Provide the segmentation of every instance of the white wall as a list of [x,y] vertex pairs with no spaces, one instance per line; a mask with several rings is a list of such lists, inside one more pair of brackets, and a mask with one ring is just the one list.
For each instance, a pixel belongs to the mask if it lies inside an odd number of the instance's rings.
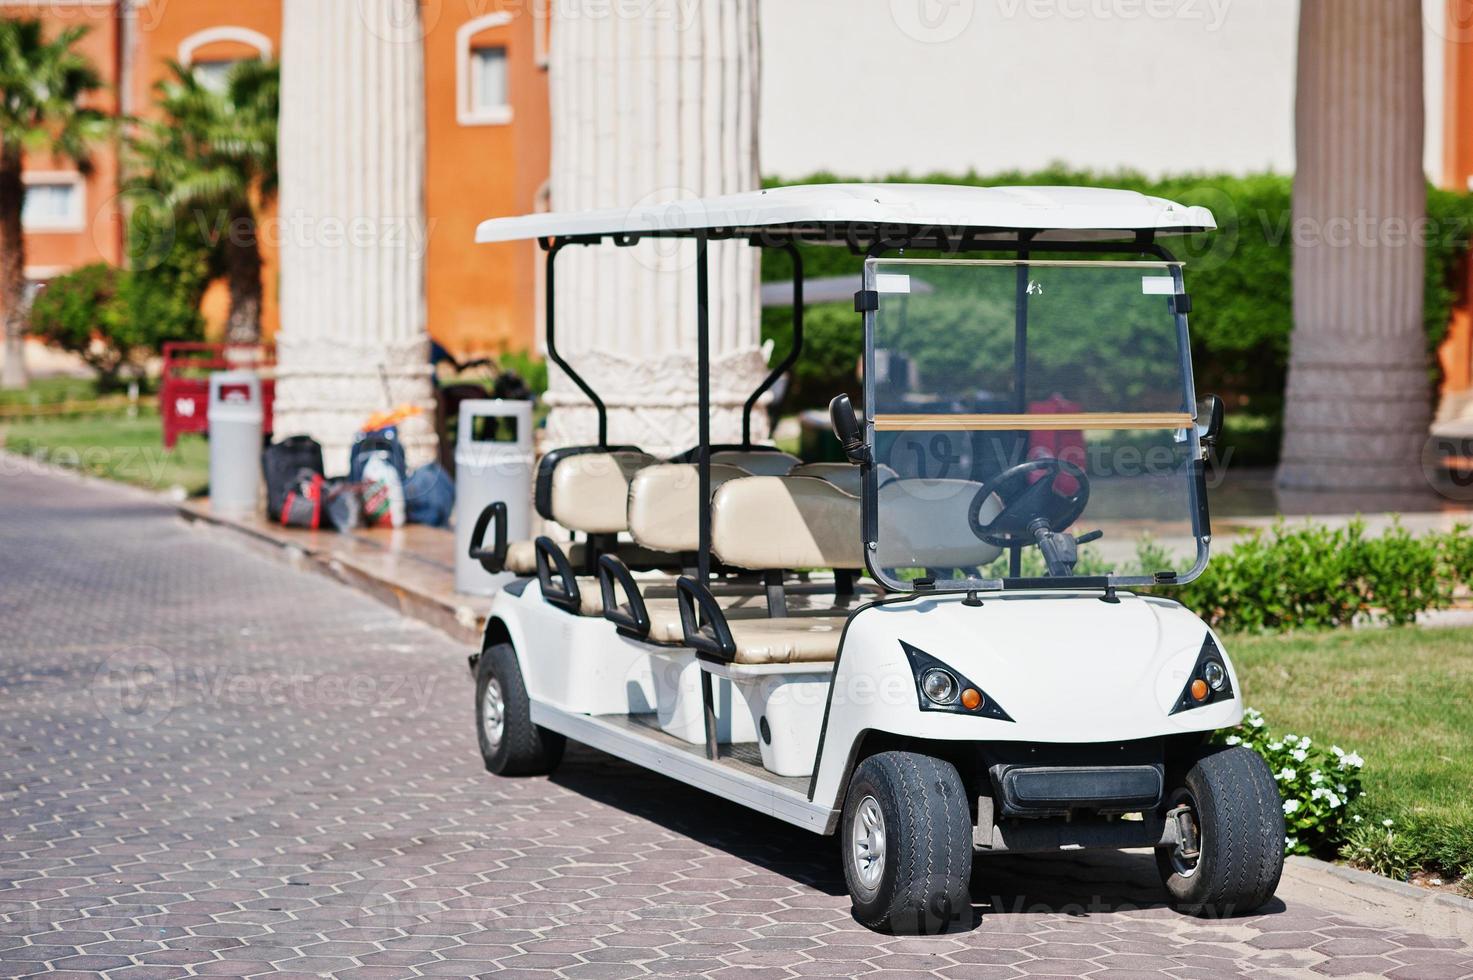
[[[1098,169],[1127,167],[1149,172],[1293,170],[1293,113],[1298,3],[1293,0],[762,0],[763,95],[761,125],[762,173],[795,178],[820,170],[859,176],[1038,168],[1054,161]],[[1427,116],[1429,173],[1440,172],[1442,116],[1442,40],[1430,27],[1427,39]],[[1429,24],[1440,25],[1444,0],[1424,0]]]

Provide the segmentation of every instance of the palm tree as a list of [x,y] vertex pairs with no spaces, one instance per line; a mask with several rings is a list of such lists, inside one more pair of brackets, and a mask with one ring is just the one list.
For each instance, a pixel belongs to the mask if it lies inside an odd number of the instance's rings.
[[1294,490],[1392,490],[1425,488],[1420,453],[1429,435],[1430,399],[1426,336],[1423,320],[1424,252],[1417,231],[1426,212],[1426,180],[1423,170],[1423,29],[1421,0],[1304,0],[1300,5],[1294,227],[1306,231],[1295,244],[1293,262],[1294,323],[1278,484]]
[[39,19],[0,19],[0,302],[3,306],[5,357],[0,388],[25,387],[28,377],[24,361],[26,258],[22,216],[27,192],[22,173],[26,153],[49,153],[54,159],[71,162],[84,175],[90,173],[89,142],[104,133],[108,121],[102,113],[81,105],[104,84],[92,62],[74,48],[87,31],[82,26],[65,29],[48,42]]
[[261,253],[258,238],[257,209],[274,198],[277,186],[277,128],[280,86],[278,64],[256,60],[237,63],[218,90],[182,64],[171,64],[172,77],[157,85],[157,105],[163,120],[146,125],[133,141],[140,169],[135,183],[161,193],[179,221],[197,221],[215,243],[231,296],[226,338],[231,343],[255,343],[260,339],[263,286]]

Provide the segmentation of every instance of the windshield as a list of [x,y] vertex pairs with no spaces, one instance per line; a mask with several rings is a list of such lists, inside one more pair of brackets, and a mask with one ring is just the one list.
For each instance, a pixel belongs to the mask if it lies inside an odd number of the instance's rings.
[[865,487],[874,524],[871,570],[893,588],[913,588],[918,580],[938,588],[996,588],[1011,584],[1060,585],[1103,577],[1122,585],[1188,580],[1205,562],[1205,510],[1199,513],[1200,466],[1185,318],[1175,313],[1175,296],[1183,291],[1179,264],[1150,262],[874,259],[866,262],[866,287],[878,295],[878,308],[867,318],[866,413],[872,424],[875,467]]

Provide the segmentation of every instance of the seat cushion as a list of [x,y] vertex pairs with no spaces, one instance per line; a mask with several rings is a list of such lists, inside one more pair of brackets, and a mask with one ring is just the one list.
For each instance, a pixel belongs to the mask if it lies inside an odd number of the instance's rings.
[[728,481],[715,493],[712,506],[712,552],[724,562],[735,567],[757,570],[822,568],[862,569],[861,500],[826,481],[811,477],[776,477],[758,476]]
[[565,458],[553,470],[550,480],[550,512],[553,519],[567,529],[594,534],[616,533],[627,530],[627,497],[630,480],[639,470],[656,462],[655,458],[640,452],[615,451],[611,452],[587,452]]
[[822,617],[791,617],[780,619],[733,620],[728,623],[737,650],[733,662],[741,664],[764,664],[829,662],[836,659],[847,617],[841,616]]
[[772,476],[784,476],[801,463],[797,457],[780,451],[736,450],[722,450],[711,453],[712,464],[724,464],[738,467],[751,475]]
[[[668,463],[641,468],[631,479],[628,495],[628,521],[630,536],[642,546],[665,552],[695,552],[699,547],[699,473],[696,464]],[[713,463],[710,468],[712,493],[727,481],[751,475],[736,466]]]
[[[674,555],[640,547],[626,542],[620,542],[615,552],[631,569],[640,570],[668,569],[678,570],[678,560]],[[521,576],[536,575],[535,549],[533,540],[509,542],[506,557],[505,570]],[[585,559],[585,546],[583,542],[569,543],[565,541],[559,543],[574,570],[583,570]]]

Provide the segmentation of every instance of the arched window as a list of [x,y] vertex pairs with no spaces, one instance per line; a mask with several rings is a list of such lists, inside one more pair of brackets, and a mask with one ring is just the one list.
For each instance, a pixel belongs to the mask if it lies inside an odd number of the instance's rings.
[[512,122],[508,33],[503,29],[513,20],[510,13],[498,12],[469,21],[457,32],[457,120],[463,126],[503,125]]
[[193,69],[197,78],[208,88],[219,92],[225,87],[231,67],[241,61],[255,58],[268,59],[274,55],[274,46],[270,38],[256,31],[241,27],[221,26],[197,32],[184,40],[178,50],[178,62]]

